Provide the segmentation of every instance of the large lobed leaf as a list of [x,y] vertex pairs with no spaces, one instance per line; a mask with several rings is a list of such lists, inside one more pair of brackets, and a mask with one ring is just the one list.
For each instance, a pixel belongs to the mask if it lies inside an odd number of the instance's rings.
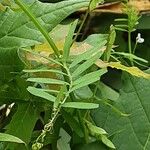
[[123,76],[123,86],[120,92],[120,96],[116,105],[115,106],[124,112],[128,114],[131,114],[127,117],[122,117],[112,111],[102,107],[97,111],[93,114],[94,119],[97,125],[102,126],[103,126],[105,130],[110,134],[108,135],[113,135],[113,140],[112,140],[118,150],[149,150],[150,148],[150,103],[149,99],[150,95],[150,80],[145,79],[141,78],[133,77],[127,74],[126,74],[124,75]]
[[[20,10],[18,11],[12,11],[12,10],[8,8],[5,12],[0,12],[0,40],[0,47],[4,48],[19,47],[24,47],[33,45],[39,43],[43,42],[44,38],[25,13]],[[66,1],[54,4],[46,3],[42,3],[38,1],[35,1],[29,5],[29,9],[35,16],[39,21],[47,30],[49,32],[64,19],[69,15],[79,9],[88,5],[88,0],[68,0],[70,1]]]
[[[42,35],[34,25],[31,20],[27,17],[25,13],[20,10],[14,11],[9,8],[8,8],[4,11],[0,11],[0,59],[4,59],[0,61],[0,67],[2,74],[0,77],[0,80],[7,78],[12,77],[10,73],[11,72],[16,72],[20,71],[21,68],[22,70],[22,64],[20,63],[16,52],[18,48],[30,46],[44,42],[44,38]],[[69,15],[79,9],[88,5],[88,0],[73,0],[65,1],[54,4],[47,3],[43,3],[34,0],[29,3],[28,4],[30,10],[44,27],[48,30],[48,33],[50,31],[58,24]]]
[[[31,135],[34,128],[36,122],[39,116],[40,111],[38,114],[37,109],[32,103],[21,103],[23,104],[18,104],[18,108],[16,112],[12,118],[11,122],[10,123],[6,128],[7,129],[6,133],[11,134],[15,136],[16,136],[24,141],[28,144],[31,138]],[[11,143],[10,145],[7,146],[12,147]]]

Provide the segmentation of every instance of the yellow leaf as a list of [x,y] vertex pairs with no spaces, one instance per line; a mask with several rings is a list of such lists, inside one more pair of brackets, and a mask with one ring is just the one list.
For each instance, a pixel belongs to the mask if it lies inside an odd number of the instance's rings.
[[112,68],[121,69],[119,70],[125,71],[133,75],[133,76],[142,77],[148,79],[150,79],[150,74],[148,74],[139,69],[140,68],[134,67],[128,67],[123,65],[119,62],[111,62],[106,65]]

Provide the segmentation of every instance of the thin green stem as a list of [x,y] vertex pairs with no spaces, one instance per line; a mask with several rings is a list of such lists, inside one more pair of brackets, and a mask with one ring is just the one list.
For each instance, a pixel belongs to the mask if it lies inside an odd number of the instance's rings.
[[[128,49],[130,54],[132,54],[131,39],[131,33],[132,32],[128,31]],[[130,56],[130,60],[132,67],[134,65],[133,62],[132,58]]]
[[128,35],[128,49],[130,54],[132,54],[131,39],[131,32],[129,30]]
[[133,50],[133,54],[135,54],[136,46],[137,48],[137,40],[136,42]]
[[87,9],[86,13],[82,22],[73,40],[72,44],[75,42],[81,31],[83,27],[83,25],[84,25],[89,13],[89,9]]
[[53,50],[57,58],[58,57],[59,58],[60,57],[60,53],[59,50],[52,39],[49,35],[45,28],[44,28],[36,18],[32,12],[30,12],[26,6],[27,5],[25,5],[19,0],[15,0],[15,1],[26,14],[31,20],[39,30],[48,42],[50,46]]

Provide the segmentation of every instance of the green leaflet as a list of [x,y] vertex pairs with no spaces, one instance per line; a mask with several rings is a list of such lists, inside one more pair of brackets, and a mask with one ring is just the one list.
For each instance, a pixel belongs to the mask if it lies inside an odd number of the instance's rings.
[[95,63],[97,59],[99,59],[102,54],[98,52],[97,53],[92,55],[94,56],[92,57],[79,66],[72,74],[72,75],[74,78],[78,76],[90,67]]
[[73,86],[71,90],[72,91],[73,91],[80,88],[95,82],[99,80],[100,79],[100,75],[101,76],[107,72],[107,69],[103,68],[105,69],[100,69],[100,70],[89,73],[81,77],[73,82]]
[[51,95],[44,91],[36,88],[34,87],[28,87],[27,89],[30,93],[34,95],[45,99],[52,102],[55,102],[56,98],[57,97],[55,97],[52,95]]
[[49,72],[59,74],[66,75],[68,74],[66,74],[61,71],[54,69],[33,69],[31,70],[24,70],[22,71],[28,73],[32,73],[45,72]]
[[70,85],[68,83],[61,80],[54,79],[48,78],[28,78],[27,81],[39,83],[52,84],[65,85],[63,84]]
[[67,36],[65,40],[63,52],[63,58],[65,62],[66,62],[68,58],[70,53],[70,49],[73,41],[73,37],[78,21],[77,19],[76,21],[74,21],[71,25]]
[[3,133],[0,133],[0,141],[3,142],[9,142],[20,143],[24,143],[25,144],[22,140],[12,135]]
[[99,104],[91,103],[77,102],[67,102],[63,104],[62,103],[62,107],[71,108],[84,109],[92,109],[100,107],[99,106]]
[[[71,64],[70,64],[69,68],[75,67],[75,66],[85,60],[86,60],[90,59],[93,55],[97,53],[98,54],[103,45],[104,47],[105,44],[105,40],[101,45],[97,47],[93,47],[89,50],[88,50],[85,52],[81,54],[76,57],[75,58]],[[101,50],[101,56],[103,52]]]

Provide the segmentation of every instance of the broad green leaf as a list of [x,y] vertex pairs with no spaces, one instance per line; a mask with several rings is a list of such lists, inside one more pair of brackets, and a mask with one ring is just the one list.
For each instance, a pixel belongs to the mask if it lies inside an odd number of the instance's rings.
[[[2,76],[0,79],[12,78],[13,76],[9,73],[12,72],[17,72],[22,70],[23,66],[19,59],[17,55],[17,52],[18,48],[23,47],[27,47],[32,46],[36,44],[40,44],[45,41],[44,37],[43,36],[37,29],[32,22],[21,10],[15,11],[14,11],[9,8],[8,8],[4,11],[0,11],[0,64],[0,70],[2,70],[0,76]],[[81,8],[84,7],[88,6],[89,1],[87,0],[83,0],[65,1],[55,4],[46,3],[42,3],[38,1],[34,0],[30,1],[25,4],[28,4],[29,8],[38,20],[47,30],[49,32],[64,19],[72,13]]]
[[0,133],[0,141],[3,142],[9,142],[20,143],[24,143],[25,144],[22,140],[12,135],[3,133]]
[[127,114],[131,114],[127,117],[122,117],[113,112],[112,110],[100,107],[100,109],[96,111],[93,115],[95,121],[97,125],[102,125],[103,128],[108,130],[106,131],[111,135],[113,135],[112,141],[115,145],[117,150],[118,149],[122,150],[129,149],[144,150],[149,150],[150,144],[150,108],[149,110],[150,103],[149,99],[150,95],[150,80],[149,80],[142,78],[134,77],[126,73],[126,75],[124,72],[122,79],[122,88],[120,91],[120,96],[117,103],[114,106],[118,108]]
[[12,81],[7,82],[3,84],[4,83],[0,83],[0,105],[4,104],[8,104],[16,102],[21,102],[26,101],[26,102],[30,100],[30,96],[27,90],[25,89],[28,87],[28,83],[26,82],[27,81],[19,77],[15,77]]
[[[1,28],[0,33],[0,47],[3,48],[22,47],[31,46],[35,44],[38,44],[44,41],[44,39],[42,35],[33,24],[31,20],[24,13],[20,11],[13,11],[8,8],[5,12],[0,12],[0,21],[1,19],[0,28]],[[32,1],[32,3],[28,6],[29,8],[38,20],[47,30],[49,32],[58,24],[64,19],[72,13],[81,8],[84,7],[88,6],[88,0],[76,0],[72,1],[68,0],[70,1],[65,1],[54,4],[48,3],[42,3],[38,1]]]
[[55,102],[56,98],[57,97],[55,97],[52,95],[51,95],[44,91],[34,87],[30,87],[30,85],[27,89],[30,93],[34,95],[45,99],[52,102]]
[[101,76],[107,72],[107,69],[103,68],[105,69],[100,69],[100,70],[89,73],[81,77],[73,82],[73,88],[70,90],[73,91],[82,87],[86,86],[99,80],[100,79],[100,75]]
[[133,75],[138,77],[142,77],[148,79],[150,79],[150,74],[144,72],[138,68],[136,67],[128,67],[123,65],[119,62],[110,62],[108,65],[109,67],[119,69],[123,71],[125,71]]
[[67,36],[65,40],[63,52],[63,57],[64,61],[67,61],[68,58],[70,53],[70,49],[72,45],[73,40],[73,36],[78,22],[78,20],[77,20],[75,21],[71,24],[71,25]]
[[61,80],[54,79],[48,78],[28,78],[27,81],[31,82],[42,83],[49,84],[53,84],[64,85],[62,84],[70,85],[68,83]]
[[108,149],[105,145],[98,141],[94,141],[96,142],[92,142],[87,144],[80,144],[76,146],[76,149],[79,150],[108,150]]
[[69,113],[63,110],[61,112],[63,117],[64,117],[65,120],[69,125],[72,129],[72,130],[76,132],[76,134],[77,134],[81,137],[85,136],[84,135],[81,127],[77,121],[74,117],[72,117],[74,116]]
[[[6,49],[0,48],[0,72],[1,70],[0,77],[0,82],[1,80],[3,81],[7,81],[11,79],[9,78],[13,78],[17,75],[15,74],[19,72],[23,69],[23,64],[19,59],[17,55],[19,54],[17,54],[17,50],[16,48]],[[1,33],[1,29],[0,31]]]
[[62,107],[71,108],[84,109],[94,109],[99,107],[99,104],[92,103],[78,102],[67,102],[63,104],[62,103]]
[[[36,122],[38,119],[40,112],[40,110],[31,103],[27,102],[29,103],[22,103],[18,104],[18,107],[16,113],[13,115],[11,120],[9,124],[7,125],[6,129],[6,133],[9,134],[13,135],[21,139],[27,144],[30,142],[32,133]],[[8,149],[11,148],[12,150],[12,144],[9,144]],[[14,150],[16,150],[15,147]]]
[[72,74],[72,75],[74,78],[78,76],[90,67],[95,63],[98,58],[99,60],[99,57],[103,54],[98,52],[96,54],[94,53],[91,58],[86,61],[77,68]]

